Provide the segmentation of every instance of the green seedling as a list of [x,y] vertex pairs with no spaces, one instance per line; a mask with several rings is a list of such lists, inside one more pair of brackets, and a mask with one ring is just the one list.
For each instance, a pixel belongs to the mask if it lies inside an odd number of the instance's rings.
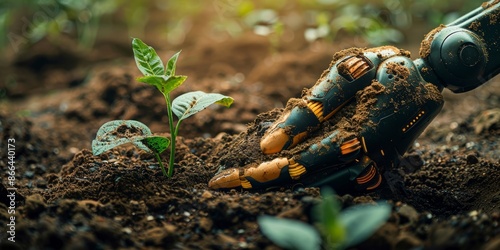
[[[226,107],[230,107],[233,102],[233,98],[217,93],[205,93],[201,91],[189,92],[179,96],[172,101],[170,94],[173,90],[180,86],[187,78],[187,76],[175,75],[176,65],[180,51],[173,55],[168,61],[166,67],[153,48],[144,43],[140,39],[134,38],[132,44],[136,65],[143,75],[136,79],[140,82],[155,86],[164,96],[167,108],[168,121],[170,130],[170,138],[153,135],[147,126],[137,121],[129,120],[119,120],[106,123],[98,130],[96,138],[92,143],[93,154],[98,155],[117,146],[127,143],[131,143],[143,150],[154,153],[165,176],[172,177],[173,173],[175,157],[175,144],[181,122],[185,119],[203,110],[213,104],[219,104]],[[170,146],[170,155],[168,169],[168,173],[161,160],[160,154]],[[173,113],[177,116],[178,120],[174,125]]]
[[375,232],[379,227],[383,225],[390,215],[391,210],[391,206],[384,203],[380,203],[376,205],[355,205],[340,212],[340,206],[331,189],[322,189],[323,201],[314,208],[314,213],[316,222],[316,227],[300,221],[273,217],[271,216],[259,216],[258,221],[262,233],[277,245],[286,249],[297,249],[301,250],[322,249],[322,237],[324,246],[328,249],[344,249],[360,243],[365,240]]

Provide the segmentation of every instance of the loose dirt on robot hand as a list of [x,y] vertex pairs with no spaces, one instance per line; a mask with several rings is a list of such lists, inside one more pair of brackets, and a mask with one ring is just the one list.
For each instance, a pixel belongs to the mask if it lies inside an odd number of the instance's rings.
[[435,35],[440,31],[446,27],[445,25],[441,24],[440,26],[434,29],[424,36],[424,40],[422,40],[419,52],[420,57],[422,58],[426,58],[430,55],[431,49],[431,45]]
[[[298,145],[290,149],[284,150],[276,154],[268,155],[262,154],[260,148],[260,141],[267,127],[274,122],[281,122],[280,117],[289,112],[295,107],[304,104],[303,99],[290,99],[287,104],[285,109],[277,109],[261,115],[248,127],[247,131],[242,133],[236,137],[230,147],[222,151],[222,156],[218,162],[221,170],[233,167],[241,168],[253,163],[260,163],[283,157],[289,158],[296,157],[308,149],[314,144],[321,146],[321,141],[335,132],[339,134],[332,139],[332,143],[337,143],[338,147],[343,142],[358,136],[359,132],[369,127],[377,126],[368,120],[377,111],[375,107],[379,96],[383,94],[388,95],[392,93],[400,93],[408,95],[408,98],[398,98],[402,101],[409,101],[418,103],[422,103],[432,100],[438,102],[442,102],[442,96],[434,85],[430,84],[426,84],[422,86],[427,90],[425,96],[419,95],[420,91],[415,91],[407,90],[410,85],[407,80],[410,73],[407,67],[402,66],[396,63],[388,65],[388,74],[393,74],[395,78],[393,89],[389,90],[383,85],[375,80],[370,85],[356,93],[355,99],[348,104],[330,119],[322,124],[318,129],[310,131],[307,139]],[[394,108],[406,104],[393,102]],[[237,152],[235,155],[229,152]],[[350,51],[359,51],[354,49]],[[307,94],[311,91],[305,91]]]
[[495,5],[500,2],[500,0],[496,0],[490,3],[488,0],[488,2],[484,2],[481,6],[483,9],[487,9]]

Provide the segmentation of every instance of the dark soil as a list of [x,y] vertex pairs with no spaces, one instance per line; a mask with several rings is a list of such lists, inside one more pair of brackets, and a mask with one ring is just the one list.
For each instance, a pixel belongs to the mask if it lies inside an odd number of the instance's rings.
[[[155,88],[135,81],[139,73],[129,52],[112,51],[117,60],[107,61],[102,53],[78,54],[43,42],[2,69],[1,75],[15,75],[18,84],[4,84],[9,99],[0,105],[0,166],[3,174],[0,190],[0,249],[277,249],[260,231],[255,219],[260,215],[267,214],[311,222],[311,209],[320,199],[318,188],[279,188],[271,191],[209,190],[207,183],[221,165],[239,166],[268,159],[256,150],[250,155],[243,155],[242,147],[258,149],[258,137],[248,135],[261,133],[266,124],[275,120],[281,113],[289,98],[300,97],[303,89],[312,86],[330,62],[333,54],[343,48],[324,42],[290,48],[285,47],[273,51],[267,38],[248,34],[219,42],[203,37],[184,46],[176,72],[189,76],[187,82],[175,92],[176,96],[188,91],[217,92],[234,97],[236,103],[229,109],[214,106],[184,121],[178,140],[174,178],[164,178],[153,156],[132,147],[120,147],[98,156],[92,156],[90,144],[100,126],[105,122],[116,119],[134,119],[145,123],[156,133],[168,133],[167,118],[163,97]],[[445,107],[404,157],[401,165],[386,175],[396,178],[374,192],[344,194],[339,197],[344,207],[386,199],[394,207],[389,221],[356,249],[500,249],[500,140],[500,81],[498,77],[478,89],[459,95],[444,91]],[[16,190],[15,221],[15,244],[8,241],[9,206],[7,170],[7,141],[15,138],[15,186]],[[165,58],[173,54],[175,48],[158,48],[160,55]],[[168,153],[163,153],[163,162],[168,162]],[[42,76],[43,84],[34,76]]]

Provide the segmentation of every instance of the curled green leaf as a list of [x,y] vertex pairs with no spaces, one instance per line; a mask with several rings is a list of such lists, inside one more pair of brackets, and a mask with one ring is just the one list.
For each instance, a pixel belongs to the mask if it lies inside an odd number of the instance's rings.
[[175,99],[172,104],[172,110],[177,117],[181,121],[195,114],[213,104],[219,104],[226,107],[230,107],[234,100],[230,97],[221,94],[215,93],[207,93],[200,91],[196,91],[183,94]]
[[132,120],[113,120],[115,121],[110,121],[102,125],[99,129],[96,135],[96,139],[92,140],[92,150],[94,155],[99,155],[106,151],[126,143],[134,143],[138,147],[150,153],[150,150],[143,143],[137,140],[138,136],[141,139],[152,134],[150,130],[147,126],[140,122]]

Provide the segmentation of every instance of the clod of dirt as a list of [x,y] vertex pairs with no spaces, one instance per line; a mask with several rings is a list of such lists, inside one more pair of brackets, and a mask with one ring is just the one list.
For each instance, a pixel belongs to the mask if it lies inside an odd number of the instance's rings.
[[440,31],[446,27],[445,25],[441,24],[440,26],[434,29],[424,36],[424,40],[422,40],[421,46],[419,52],[420,57],[422,58],[426,58],[430,55],[431,45],[435,35]]
[[499,0],[494,0],[496,1],[490,2],[490,1],[482,3],[481,7],[484,9],[487,9],[495,5],[500,2]]

